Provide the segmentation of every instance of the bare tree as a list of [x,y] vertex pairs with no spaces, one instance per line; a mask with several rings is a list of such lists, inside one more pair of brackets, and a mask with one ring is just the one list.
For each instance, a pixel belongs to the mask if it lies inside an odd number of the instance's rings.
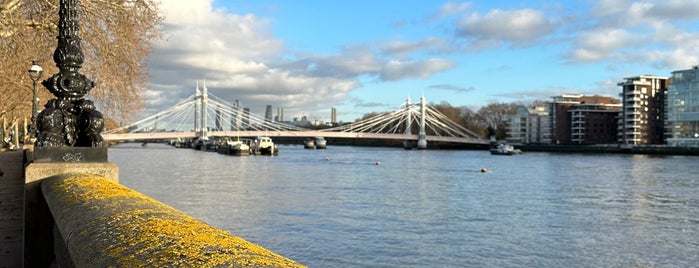
[[[127,120],[133,118],[143,107],[142,94],[149,77],[146,67],[145,59],[152,49],[152,43],[162,37],[160,26],[162,19],[156,0],[94,0],[80,2],[80,34],[85,60],[81,72],[97,84],[88,97],[96,103],[108,123],[117,120]],[[32,61],[37,61],[44,69],[43,80],[58,72],[52,57],[57,44],[58,1],[40,0],[0,0],[0,58],[0,96],[0,116],[11,120],[31,117],[32,83],[27,73]],[[40,109],[46,101],[54,97],[39,84]]]
[[476,113],[475,113],[469,108],[464,106],[458,107],[452,106],[449,102],[443,101],[438,104],[432,104],[431,106],[439,111],[452,121],[475,133],[485,137],[485,127],[481,123]]
[[479,116],[478,114],[468,107],[463,106],[459,108],[459,121],[465,128],[470,130],[482,136],[487,136],[486,128]]
[[491,103],[479,109],[478,114],[482,121],[486,127],[488,136],[494,135],[497,139],[505,139],[506,133],[507,121],[510,115],[513,115],[516,111],[517,104],[513,103],[499,103]]

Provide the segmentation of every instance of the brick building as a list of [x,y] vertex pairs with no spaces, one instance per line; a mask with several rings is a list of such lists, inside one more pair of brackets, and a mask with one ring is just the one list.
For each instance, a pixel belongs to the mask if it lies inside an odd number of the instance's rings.
[[584,102],[575,105],[569,110],[571,121],[571,142],[575,144],[611,144],[617,142],[617,127],[618,115],[621,109],[622,104],[610,104],[590,103]]
[[[604,141],[600,143],[609,143],[609,141],[616,141],[616,133],[617,123],[616,119],[610,122],[609,117],[616,118],[621,110],[621,104],[619,100],[610,97],[600,96],[586,96],[578,94],[564,94],[566,95],[553,96],[550,109],[552,128],[551,139],[553,144],[580,144],[597,143],[593,141]],[[614,129],[612,135],[606,130],[610,128]],[[600,135],[608,135],[613,136],[604,138]],[[573,116],[575,116],[575,126],[573,123]],[[572,137],[575,132],[575,139]]]

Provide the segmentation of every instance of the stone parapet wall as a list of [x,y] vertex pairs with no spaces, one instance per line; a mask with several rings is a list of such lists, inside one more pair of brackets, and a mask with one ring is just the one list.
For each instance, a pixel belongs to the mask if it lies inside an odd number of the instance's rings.
[[65,174],[44,180],[41,184],[42,191],[68,253],[76,267],[236,267],[243,266],[266,267],[301,267],[301,265],[257,245],[193,218],[147,196],[95,175]]

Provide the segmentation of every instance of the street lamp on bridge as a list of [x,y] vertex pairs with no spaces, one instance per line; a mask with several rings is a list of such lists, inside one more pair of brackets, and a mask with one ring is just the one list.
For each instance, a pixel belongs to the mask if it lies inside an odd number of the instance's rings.
[[32,64],[28,71],[29,75],[33,82],[32,108],[31,129],[30,133],[30,137],[35,138],[36,136],[36,123],[38,111],[37,107],[38,105],[38,100],[37,83],[39,79],[40,79],[42,75],[43,69],[36,61],[32,61]]

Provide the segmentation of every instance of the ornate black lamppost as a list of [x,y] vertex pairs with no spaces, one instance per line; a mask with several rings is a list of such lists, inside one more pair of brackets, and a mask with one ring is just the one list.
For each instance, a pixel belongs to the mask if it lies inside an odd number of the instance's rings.
[[79,72],[83,62],[83,55],[80,43],[78,17],[78,0],[60,0],[58,31],[58,44],[53,56],[55,62],[60,71],[41,83],[57,98],[49,100],[45,105],[45,109],[38,115],[37,121],[38,133],[37,147],[104,147],[105,143],[100,134],[104,127],[104,121],[101,113],[95,109],[93,102],[83,98],[96,84]]
[[37,111],[38,101],[37,82],[41,77],[43,70],[43,68],[34,61],[32,61],[32,64],[28,71],[30,77],[33,82],[32,108],[31,128],[30,133],[30,137],[35,138],[36,136],[36,122],[38,110]]

